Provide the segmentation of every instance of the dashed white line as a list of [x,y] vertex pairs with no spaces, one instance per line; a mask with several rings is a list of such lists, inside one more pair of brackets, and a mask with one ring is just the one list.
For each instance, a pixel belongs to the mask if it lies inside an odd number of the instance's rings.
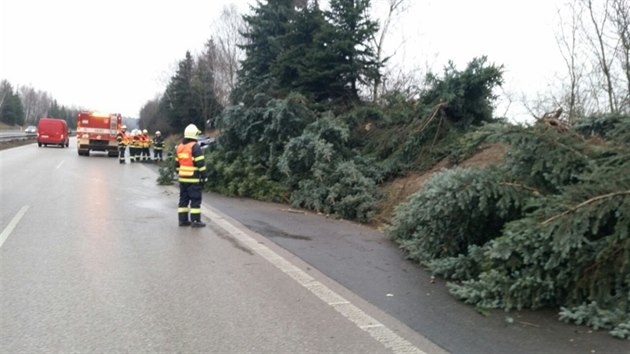
[[347,319],[354,323],[357,327],[366,332],[373,338],[395,353],[405,354],[410,353],[427,354],[372,317],[367,314],[349,301],[312,277],[267,247],[258,243],[255,239],[241,231],[220,215],[202,205],[202,213],[242,243],[251,247],[251,249],[312,293],[325,303],[333,308]]
[[8,237],[14,229],[26,212],[30,206],[26,205],[25,204],[18,212],[9,223],[5,228],[0,235],[0,249]]
[[56,167],[56,169],[59,169],[62,165],[64,162],[64,160],[62,160]]

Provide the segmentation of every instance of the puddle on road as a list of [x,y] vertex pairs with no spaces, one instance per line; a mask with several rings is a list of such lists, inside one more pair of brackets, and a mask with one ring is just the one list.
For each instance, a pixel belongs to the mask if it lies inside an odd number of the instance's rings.
[[215,227],[211,222],[210,226],[217,236],[227,241],[235,248],[248,254],[252,256],[256,254],[250,249],[244,246],[236,239],[232,237],[229,233],[222,229]]
[[264,222],[260,221],[254,221],[261,226],[260,227],[250,226],[250,229],[257,233],[267,237],[274,238],[274,237],[281,238],[308,241],[312,240],[312,238],[307,236],[298,235],[290,234],[286,232],[276,228]]

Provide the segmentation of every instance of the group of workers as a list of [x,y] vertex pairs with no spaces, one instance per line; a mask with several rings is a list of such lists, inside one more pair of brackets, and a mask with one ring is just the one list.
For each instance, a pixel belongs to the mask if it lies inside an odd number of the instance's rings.
[[[126,133],[126,126],[123,125],[117,136],[119,156],[119,163],[122,164],[126,163],[126,150],[129,146],[129,157],[131,162],[154,162],[163,161],[163,156],[164,140],[160,131],[156,131],[153,138],[150,137],[147,130],[133,129],[131,133]],[[151,150],[153,150],[153,156],[151,156]]]
[[[184,137],[182,141],[176,148],[175,161],[176,159],[179,186],[178,221],[178,226],[190,226],[194,228],[205,227],[206,225],[201,219],[201,208],[203,185],[206,181],[207,177],[204,154],[197,141],[201,133],[195,124],[189,124],[184,131]],[[154,153],[153,161],[163,161],[162,153],[164,142],[160,132],[157,130],[152,141],[146,129],[141,131],[134,129],[131,134],[126,135],[126,126],[123,125],[117,136],[119,153],[119,160],[121,164],[125,163],[125,153],[127,146],[129,146],[131,162],[144,161],[151,161],[150,150],[152,146]]]

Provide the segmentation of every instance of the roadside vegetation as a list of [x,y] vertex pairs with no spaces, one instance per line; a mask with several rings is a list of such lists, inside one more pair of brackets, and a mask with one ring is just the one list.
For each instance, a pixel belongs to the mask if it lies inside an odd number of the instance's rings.
[[[405,0],[392,0],[386,17],[377,21],[369,17],[370,0],[331,0],[327,11],[311,1],[271,0],[258,2],[246,17],[229,7],[221,17],[219,35],[207,41],[205,51],[196,58],[187,52],[161,96],[147,102],[140,113],[140,126],[176,135],[189,123],[217,132],[217,141],[205,150],[209,177],[205,189],[229,195],[279,202],[381,227],[405,251],[407,256],[447,280],[452,295],[481,309],[557,309],[562,320],[609,331],[614,337],[630,339],[630,70],[629,6],[627,0],[612,0],[601,10],[588,0],[574,1],[562,14],[557,36],[560,51],[567,64],[567,74],[546,97],[527,104],[534,120],[520,125],[496,113],[496,95],[503,84],[505,67],[485,57],[472,58],[463,69],[452,64],[414,79],[388,71],[382,48],[389,22],[404,8]],[[174,165],[172,159],[162,166],[158,183],[173,183]],[[178,139],[171,138],[166,145],[171,154]],[[470,162],[490,151],[481,162]]]
[[[447,280],[452,295],[481,309],[557,308],[561,319],[609,331],[618,338],[630,338],[630,120],[627,87],[617,86],[614,96],[602,88],[600,98],[609,104],[606,109],[591,109],[577,87],[568,88],[567,99],[540,105],[548,108],[530,125],[511,124],[505,117],[495,117],[495,93],[503,83],[504,66],[494,64],[485,57],[473,58],[464,69],[449,64],[440,72],[427,74],[419,85],[398,86],[394,89],[377,88],[384,62],[369,41],[379,33],[378,24],[365,14],[369,1],[331,1],[330,10],[323,11],[313,4],[295,12],[290,1],[260,2],[251,15],[244,17],[245,41],[238,78],[231,95],[207,122],[220,131],[216,144],[207,149],[206,158],[209,177],[206,189],[229,195],[281,202],[342,218],[383,226],[385,231],[415,261]],[[392,197],[391,186],[414,175],[424,177],[417,189]],[[168,87],[181,84],[188,68],[202,69],[203,57],[195,64],[188,54]],[[465,164],[471,157],[498,146],[501,153],[487,158],[484,164]],[[168,182],[173,169],[163,168],[161,182]],[[208,58],[215,49],[208,45]],[[208,101],[218,105],[219,98]]]

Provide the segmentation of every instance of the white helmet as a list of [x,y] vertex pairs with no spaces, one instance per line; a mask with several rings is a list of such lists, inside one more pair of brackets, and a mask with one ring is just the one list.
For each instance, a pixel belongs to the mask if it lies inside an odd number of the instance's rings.
[[155,134],[156,135],[161,135],[161,132],[160,131],[156,131]]
[[184,133],[184,137],[190,139],[194,139],[196,140],[198,136],[201,132],[194,124],[190,124],[185,128]]
[[142,130],[142,132],[143,134],[147,134],[148,133],[147,129],[146,129]]
[[126,128],[126,125],[122,125],[121,128],[122,130],[126,130],[127,126]]

